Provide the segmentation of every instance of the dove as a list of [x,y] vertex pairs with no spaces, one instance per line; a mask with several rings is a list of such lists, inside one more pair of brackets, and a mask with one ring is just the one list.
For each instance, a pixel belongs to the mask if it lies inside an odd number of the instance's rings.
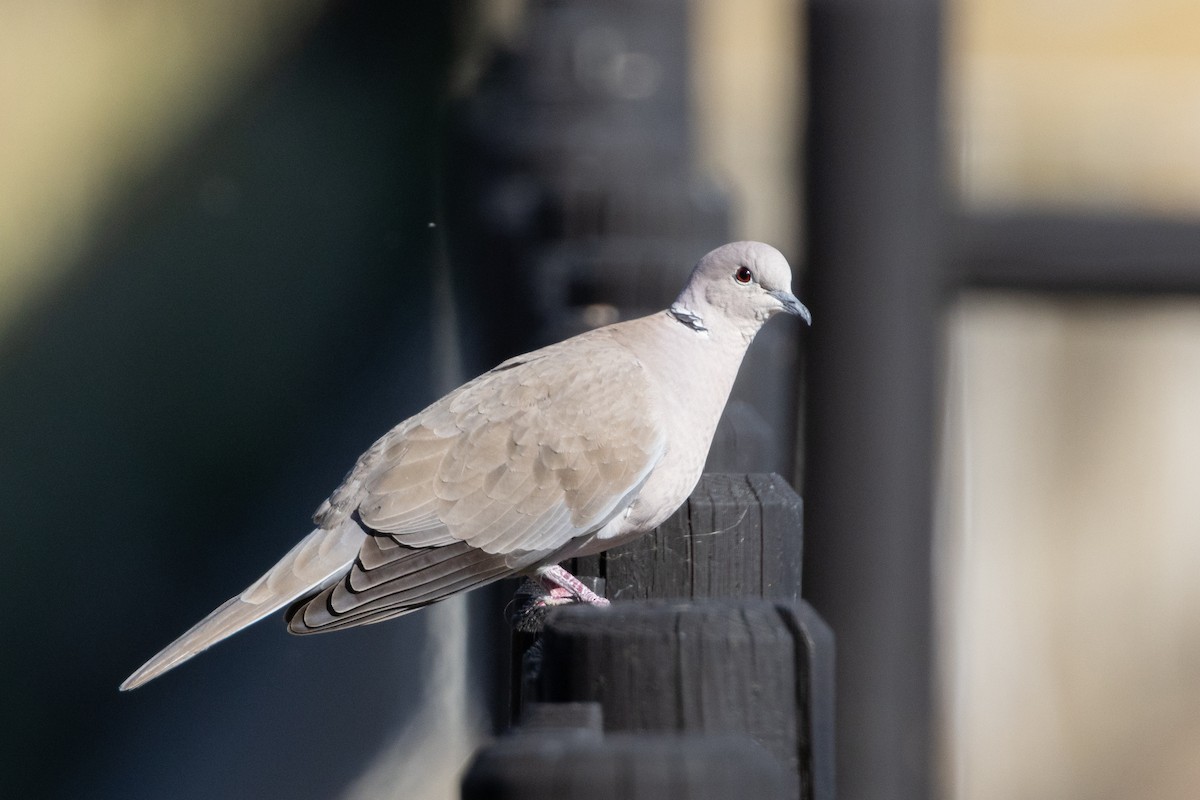
[[546,588],[546,600],[607,604],[558,564],[568,558],[596,553],[654,529],[682,505],[700,479],[715,430],[746,350],[764,323],[779,312],[797,315],[811,325],[811,314],[791,292],[791,270],[784,256],[770,245],[746,241],[723,245],[701,258],[675,302],[664,311],[598,328],[499,364],[388,431],[368,449],[314,515],[315,529],[251,586],[230,599],[135,671],[119,688],[136,688],[260,619],[284,608],[288,631],[305,635],[383,621],[511,575],[530,575]]

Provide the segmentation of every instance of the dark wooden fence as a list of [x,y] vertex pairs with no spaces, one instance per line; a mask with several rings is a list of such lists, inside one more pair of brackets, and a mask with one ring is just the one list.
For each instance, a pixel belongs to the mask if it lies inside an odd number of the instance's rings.
[[463,799],[563,797],[615,800],[622,798],[787,798],[791,800],[830,800],[834,797],[833,632],[800,597],[802,554],[801,500],[780,476],[708,474],[679,513],[653,533],[623,547],[570,565],[615,602],[607,609],[571,605],[551,611],[540,633],[514,633],[513,734],[480,751],[463,781]]

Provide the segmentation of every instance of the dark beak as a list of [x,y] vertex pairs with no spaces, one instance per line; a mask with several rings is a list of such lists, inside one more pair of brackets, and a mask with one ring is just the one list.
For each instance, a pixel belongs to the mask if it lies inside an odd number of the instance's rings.
[[811,315],[808,309],[791,293],[785,290],[776,290],[768,293],[779,301],[784,311],[791,314],[799,317],[811,326],[812,322]]

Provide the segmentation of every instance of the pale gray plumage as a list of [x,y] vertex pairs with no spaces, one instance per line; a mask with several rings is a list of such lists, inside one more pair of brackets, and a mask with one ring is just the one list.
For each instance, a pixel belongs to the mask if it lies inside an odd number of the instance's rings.
[[253,585],[221,606],[129,677],[120,688],[133,689],[270,613],[288,606],[288,629],[295,633],[321,632],[388,619],[499,578],[604,549],[656,527],[678,508],[698,482],[718,420],[747,347],[766,319],[781,311],[808,318],[808,312],[790,292],[791,270],[778,250],[757,242],[735,242],[713,251],[700,260],[676,302],[666,311],[597,329],[502,363],[392,429],[367,450],[314,517],[317,528]]

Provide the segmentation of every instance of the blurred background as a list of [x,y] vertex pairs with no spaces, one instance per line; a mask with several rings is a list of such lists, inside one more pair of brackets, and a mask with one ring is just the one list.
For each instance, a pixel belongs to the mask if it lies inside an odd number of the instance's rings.
[[0,794],[17,797],[456,798],[458,771],[480,741],[502,726],[506,588],[475,593],[381,626],[298,640],[268,621],[131,695],[115,687],[148,656],[258,575],[308,530],[310,514],[370,441],[456,384],[509,355],[586,328],[666,305],[699,255],[734,237],[767,240],[789,255],[816,323],[810,334],[781,320],[754,345],[714,446],[710,470],[781,472],[806,497],[805,593],[839,635],[839,787],[842,798],[1195,798],[1200,784],[1200,368],[1200,7],[1189,0],[746,0],[457,0],[451,3],[217,0],[187,8],[140,0],[0,3],[0,491],[7,608],[0,658],[4,720]]
[[957,798],[1185,798],[1200,795],[1200,494],[1200,297],[1200,6],[1183,0],[1090,3],[958,0],[946,6],[946,165],[955,212],[979,226],[962,233],[961,267],[967,288],[945,307],[938,533],[935,542],[942,794]]

